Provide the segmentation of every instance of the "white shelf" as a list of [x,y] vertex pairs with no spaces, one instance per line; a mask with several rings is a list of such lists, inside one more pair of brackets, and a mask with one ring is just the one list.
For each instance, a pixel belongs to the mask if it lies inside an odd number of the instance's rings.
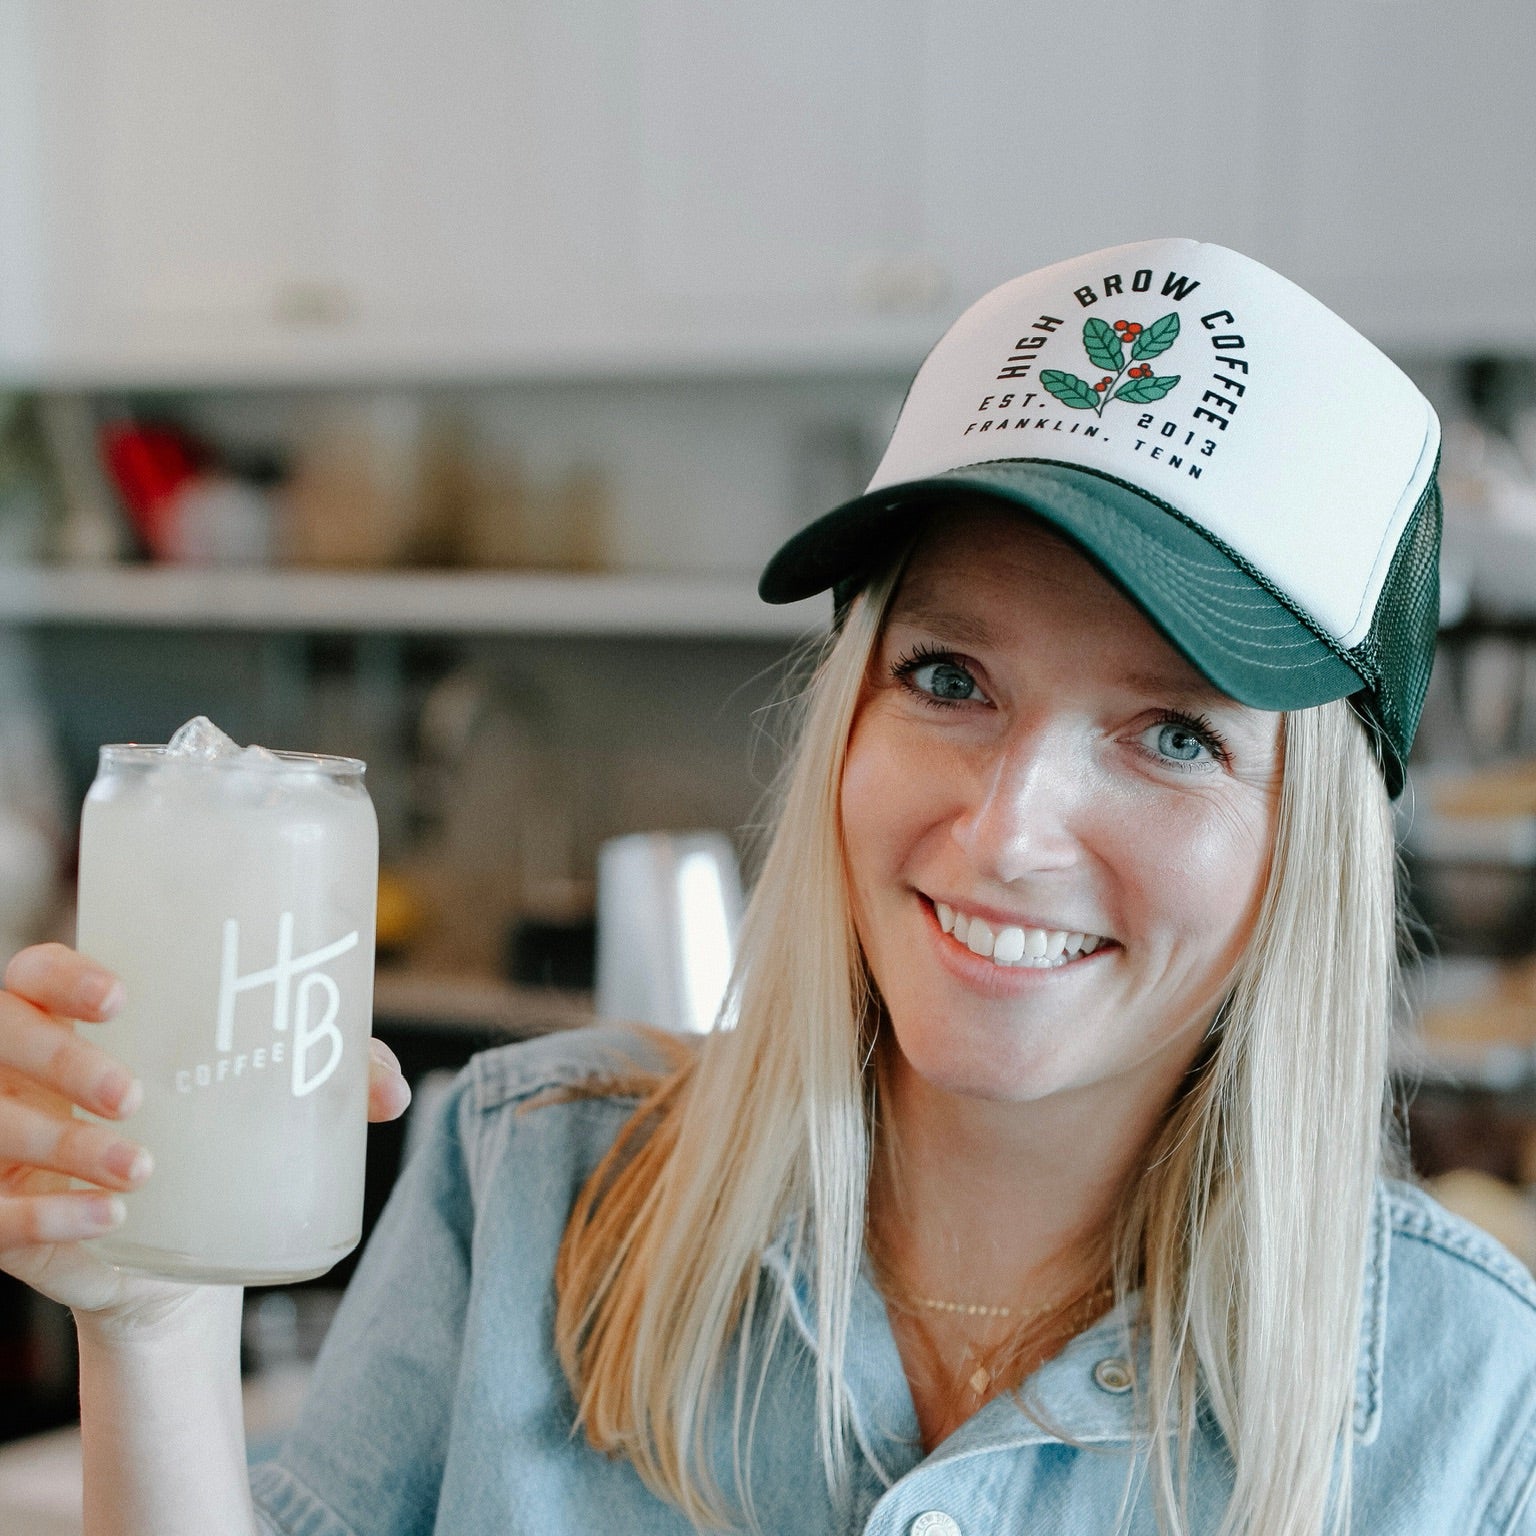
[[798,637],[826,627],[830,605],[825,597],[783,607],[764,604],[747,577],[526,573],[471,571],[340,571],[155,567],[0,566],[0,624],[59,623],[162,628],[598,635],[668,638],[780,639]]

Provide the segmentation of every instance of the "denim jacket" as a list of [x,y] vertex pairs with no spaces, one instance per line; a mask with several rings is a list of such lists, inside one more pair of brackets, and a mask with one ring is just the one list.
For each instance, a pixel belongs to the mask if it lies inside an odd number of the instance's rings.
[[[328,1335],[301,1416],[274,1455],[251,1466],[252,1490],[265,1536],[548,1536],[557,1533],[687,1536],[690,1521],[647,1489],[628,1461],[596,1453],[573,1427],[574,1405],[553,1349],[554,1257],[577,1191],[637,1102],[619,1095],[533,1104],[543,1093],[645,1057],[648,1047],[629,1031],[602,1025],[493,1049],[471,1059],[433,1115],[429,1132],[400,1175]],[[882,1301],[865,1273],[856,1291],[845,1369],[856,1439],[846,1487],[829,1492],[816,1443],[814,1303],[785,1233],[763,1254],[764,1271],[786,1294],[790,1329],[775,1352],[752,1443],[748,1488],[764,1536],[975,1536],[1009,1530],[1041,1536],[1097,1536],[1114,1531],[1129,1477],[1132,1495],[1120,1528],[1137,1536],[1156,1532],[1145,1444],[1132,1421],[1126,1299],[1034,1373],[1031,1397],[1081,1448],[1052,1436],[1005,1395],[988,1403],[930,1454],[922,1453],[911,1396]],[[1503,1247],[1406,1182],[1378,1182],[1366,1270],[1354,1424],[1354,1531],[1364,1536],[1532,1536],[1536,1531],[1536,1281]],[[1190,1530],[1214,1532],[1231,1491],[1231,1468],[1213,1421],[1203,1414],[1191,1445]],[[713,1454],[722,1489],[732,1491],[729,1379]]]

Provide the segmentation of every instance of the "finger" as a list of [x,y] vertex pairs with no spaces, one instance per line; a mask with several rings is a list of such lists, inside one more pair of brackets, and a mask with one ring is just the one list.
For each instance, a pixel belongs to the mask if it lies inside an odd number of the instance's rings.
[[0,1112],[0,1187],[16,1188],[39,1169],[123,1190],[137,1188],[153,1170],[153,1160],[148,1150],[136,1142],[118,1136],[111,1128],[72,1118],[62,1120],[13,1101]]
[[12,1250],[30,1245],[75,1241],[102,1235],[116,1227],[126,1218],[126,1208],[120,1196],[83,1192],[31,1198],[0,1198],[0,1262]]
[[370,1085],[367,1119],[371,1123],[379,1123],[397,1120],[404,1114],[410,1103],[410,1089],[394,1079],[392,1083],[375,1083]]
[[382,1039],[370,1039],[368,1119],[373,1122],[394,1120],[404,1113],[411,1100],[411,1090],[399,1067],[398,1059]]
[[38,1082],[90,1112],[113,1118],[131,1114],[142,1100],[142,1084],[121,1061],[77,1034],[72,1028],[40,1015],[25,999],[0,992],[0,1066]]
[[123,993],[122,983],[114,973],[60,942],[52,942],[27,947],[13,956],[4,973],[4,988],[48,1011],[67,1017],[93,1021],[109,1017],[121,1004]]

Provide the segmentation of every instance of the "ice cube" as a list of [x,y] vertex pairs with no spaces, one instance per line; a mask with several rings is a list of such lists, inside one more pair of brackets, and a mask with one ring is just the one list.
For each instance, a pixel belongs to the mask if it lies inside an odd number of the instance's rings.
[[274,752],[256,744],[251,744],[238,752],[237,756],[242,766],[257,766],[276,769],[284,766],[284,760]]
[[239,753],[240,747],[207,717],[200,715],[183,724],[172,736],[166,748],[166,756],[190,760],[211,760]]

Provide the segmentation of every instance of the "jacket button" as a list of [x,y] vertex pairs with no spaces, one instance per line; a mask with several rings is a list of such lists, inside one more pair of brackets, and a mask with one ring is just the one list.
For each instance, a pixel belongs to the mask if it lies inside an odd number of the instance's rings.
[[1099,1361],[1093,1371],[1095,1381],[1104,1390],[1111,1393],[1119,1394],[1130,1390],[1132,1386],[1132,1375],[1128,1362],[1120,1358],[1112,1357]]
[[941,1511],[931,1510],[916,1516],[909,1528],[909,1536],[962,1536],[961,1527],[950,1515]]

